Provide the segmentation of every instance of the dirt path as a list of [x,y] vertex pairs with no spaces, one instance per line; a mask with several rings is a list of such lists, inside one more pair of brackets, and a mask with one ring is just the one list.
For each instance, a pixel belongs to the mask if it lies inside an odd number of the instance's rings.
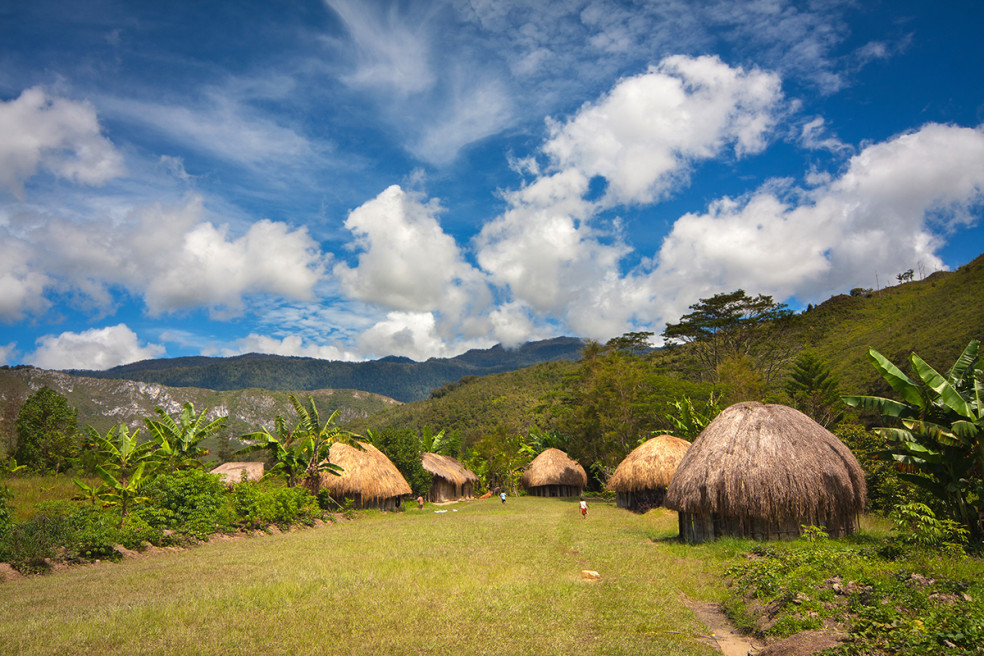
[[704,624],[708,627],[709,635],[702,638],[705,642],[718,648],[724,656],[745,656],[757,654],[765,647],[764,643],[752,637],[740,635],[718,604],[696,602],[681,594],[681,602],[692,610]]

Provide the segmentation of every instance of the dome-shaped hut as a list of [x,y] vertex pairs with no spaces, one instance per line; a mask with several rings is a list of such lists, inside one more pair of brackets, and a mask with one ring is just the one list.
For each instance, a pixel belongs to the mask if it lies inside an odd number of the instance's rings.
[[747,402],[733,405],[726,409],[705,428],[684,455],[668,489],[664,505],[679,512],[680,537],[687,542],[700,542],[723,536],[752,537],[758,539],[791,539],[801,535],[801,525],[823,526],[831,538],[855,533],[857,516],[865,506],[866,489],[863,471],[851,451],[835,436],[801,412],[787,406]]
[[329,461],[343,469],[340,476],[322,472],[321,479],[322,484],[336,501],[340,502],[344,499],[352,499],[355,508],[376,508],[384,510],[394,510],[400,507],[403,496],[411,493],[411,488],[394,464],[378,449],[370,444],[359,442],[364,450],[359,450],[352,446],[339,442],[332,445],[329,452]]
[[587,474],[581,465],[568,457],[566,453],[555,448],[549,448],[540,453],[527,467],[520,480],[521,486],[531,495],[547,497],[566,497],[579,496],[587,484]]
[[451,457],[428,452],[425,452],[422,457],[422,466],[433,478],[428,496],[428,500],[432,502],[452,501],[473,496],[474,485],[478,482],[478,478],[474,473],[467,469],[457,460]]
[[241,482],[244,471],[247,481],[255,482],[263,479],[265,466],[263,462],[226,462],[211,470],[210,473],[218,475],[226,485],[232,485]]
[[690,446],[688,441],[669,435],[659,435],[648,440],[631,452],[618,466],[608,482],[608,489],[617,493],[617,507],[628,509],[635,512],[645,512],[650,509],[663,505],[666,492],[680,461]]

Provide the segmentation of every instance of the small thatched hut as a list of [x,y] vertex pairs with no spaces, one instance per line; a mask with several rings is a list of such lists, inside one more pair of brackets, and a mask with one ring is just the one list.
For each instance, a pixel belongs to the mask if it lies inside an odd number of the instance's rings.
[[209,473],[220,475],[226,485],[233,485],[242,481],[242,474],[245,470],[248,481],[259,481],[264,476],[264,463],[260,462],[226,462],[215,468]]
[[665,494],[680,461],[690,446],[689,442],[670,435],[660,435],[650,439],[632,451],[618,466],[608,482],[608,489],[617,493],[617,507],[626,508],[635,512],[645,512],[650,509],[663,505]]
[[338,476],[322,472],[321,479],[322,485],[336,501],[340,502],[344,499],[352,499],[355,508],[376,508],[384,510],[395,510],[401,506],[402,497],[411,493],[411,488],[394,464],[380,451],[373,445],[360,442],[364,450],[360,451],[354,447],[341,443],[336,443],[331,446],[329,453],[329,461],[343,468],[343,472]]
[[428,496],[428,500],[432,502],[452,501],[473,496],[474,485],[478,482],[478,478],[474,473],[467,469],[457,460],[451,457],[428,452],[425,452],[422,457],[422,466],[432,477],[432,482]]
[[535,458],[527,467],[520,480],[521,485],[530,495],[549,497],[566,497],[579,496],[587,484],[587,474],[581,465],[568,457],[566,453],[555,448],[550,448],[545,450]]
[[831,538],[855,533],[857,516],[865,506],[866,492],[864,474],[852,452],[835,436],[801,412],[786,406],[748,402],[731,405],[709,424],[690,447],[680,463],[667,492],[665,505],[679,512],[680,537],[687,542],[700,542],[727,535],[765,539],[791,539],[801,535],[801,525],[824,526]]

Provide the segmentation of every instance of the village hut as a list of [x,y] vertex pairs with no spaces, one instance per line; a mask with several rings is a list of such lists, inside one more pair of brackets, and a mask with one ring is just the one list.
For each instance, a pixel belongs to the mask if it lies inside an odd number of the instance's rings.
[[853,534],[857,527],[857,516],[865,506],[866,492],[864,474],[853,454],[837,437],[802,413],[787,406],[747,402],[733,405],[726,409],[705,428],[684,455],[668,489],[664,505],[679,512],[680,538],[688,542],[701,542],[724,536],[750,537],[757,539],[793,539],[801,534],[802,526],[822,526],[832,538]]
[[437,502],[453,501],[473,496],[474,485],[478,482],[478,478],[474,473],[467,469],[457,460],[451,457],[428,452],[425,452],[422,457],[422,467],[433,477],[428,497],[428,501]]
[[321,474],[321,484],[336,501],[340,502],[344,499],[351,499],[355,508],[375,508],[383,510],[397,510],[401,505],[402,497],[411,493],[411,488],[394,464],[378,449],[370,444],[359,442],[363,450],[336,441],[330,448],[328,461],[343,468],[340,477],[326,472]]
[[648,440],[631,452],[618,466],[608,482],[608,489],[615,492],[617,507],[643,513],[652,508],[662,506],[666,492],[680,461],[690,446],[688,441],[669,435],[659,435]]
[[566,453],[555,448],[550,448],[545,450],[535,458],[527,467],[520,480],[521,485],[530,495],[548,497],[570,497],[579,496],[587,484],[587,474],[581,465],[568,457]]
[[259,481],[264,475],[264,462],[228,462],[220,465],[216,468],[212,469],[210,473],[219,475],[225,485],[232,485],[241,482],[243,473],[245,471],[247,480],[254,482]]

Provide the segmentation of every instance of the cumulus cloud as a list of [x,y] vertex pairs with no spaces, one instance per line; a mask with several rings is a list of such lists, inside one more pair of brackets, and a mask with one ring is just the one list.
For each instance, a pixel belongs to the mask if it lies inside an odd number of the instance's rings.
[[242,312],[244,296],[266,294],[298,300],[311,300],[324,269],[323,255],[304,227],[293,229],[284,223],[262,220],[251,224],[242,235],[234,235],[230,226],[209,221],[201,196],[191,195],[182,203],[173,206],[158,204],[130,209],[115,217],[97,217],[84,222],[60,216],[25,211],[12,217],[7,226],[0,225],[1,250],[13,249],[0,266],[0,280],[6,282],[0,295],[0,317],[16,318],[27,312],[40,312],[46,305],[43,294],[48,288],[80,295],[104,310],[112,301],[111,289],[124,289],[144,300],[149,311],[154,314],[204,307],[217,316],[227,317]]
[[456,288],[463,285],[480,293],[482,284],[475,270],[466,263],[454,239],[443,231],[437,219],[441,207],[434,201],[425,202],[420,195],[407,192],[394,184],[352,212],[344,224],[355,236],[354,247],[360,251],[356,268],[341,262],[335,266],[334,273],[348,294],[366,302],[402,311],[425,311],[442,309],[457,296]]
[[164,346],[157,344],[140,344],[137,334],[122,323],[115,326],[87,330],[79,333],[65,332],[58,335],[46,335],[36,341],[37,349],[25,358],[26,362],[40,368],[51,369],[87,369],[100,370],[141,360],[162,357],[165,353]]
[[79,184],[100,185],[123,173],[123,158],[110,141],[103,136],[95,110],[87,103],[51,96],[38,86],[22,91],[18,98],[7,102],[0,101],[0,134],[5,135],[0,142],[0,186],[5,187],[19,198],[23,198],[25,181],[37,173],[39,168],[44,168],[56,176]]
[[[550,136],[541,149],[549,162],[542,174],[523,188],[504,194],[510,209],[486,225],[475,240],[478,263],[497,284],[508,287],[514,299],[539,311],[565,318],[573,327],[589,329],[592,336],[624,322],[625,307],[621,305],[619,320],[603,320],[598,313],[586,320],[586,303],[604,307],[615,294],[629,294],[619,289],[619,264],[630,248],[623,242],[617,222],[599,226],[598,210],[622,204],[651,203],[685,182],[691,164],[727,153],[734,158],[762,150],[781,107],[782,99],[778,77],[768,73],[729,67],[715,57],[668,57],[643,74],[624,79],[597,102],[584,105],[568,122],[550,122]],[[600,179],[607,185],[602,200],[588,200],[592,179]],[[540,171],[526,164],[523,170]]]
[[644,74],[622,80],[600,101],[581,108],[575,117],[563,124],[551,122],[551,137],[542,148],[556,169],[577,169],[587,177],[602,176],[608,181],[607,198],[612,203],[649,203],[663,195],[679,183],[691,163],[720,156],[727,147],[737,156],[760,151],[765,147],[767,135],[775,122],[782,97],[779,78],[773,73],[729,67],[716,56],[691,57],[672,55]]
[[677,220],[658,253],[658,266],[646,280],[668,320],[675,320],[691,300],[716,292],[740,287],[785,298],[794,295],[803,300],[819,300],[853,286],[873,286],[878,273],[885,282],[898,272],[917,265],[932,271],[945,267],[935,252],[942,244],[941,234],[977,220],[972,210],[984,201],[984,130],[933,124],[864,149],[851,159],[843,175],[805,193],[800,190],[788,197],[767,186],[743,199],[722,199],[713,203],[704,214],[688,214]]
[[360,351],[370,357],[379,357],[387,355],[397,355],[420,361],[433,357],[450,357],[470,348],[487,348],[493,345],[493,341],[486,337],[472,340],[457,340],[451,344],[440,334],[437,321],[433,313],[427,312],[389,312],[386,317],[364,332],[358,337],[357,344]]

